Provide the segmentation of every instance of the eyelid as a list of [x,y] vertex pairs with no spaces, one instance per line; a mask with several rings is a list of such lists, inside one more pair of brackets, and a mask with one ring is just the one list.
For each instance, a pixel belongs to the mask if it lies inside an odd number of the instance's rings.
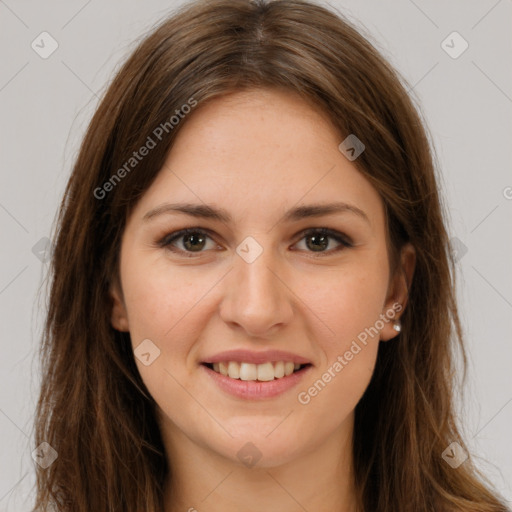
[[158,245],[164,247],[168,245],[172,242],[178,239],[187,234],[194,233],[194,234],[198,233],[206,235],[213,240],[216,233],[208,228],[196,227],[189,228],[185,228],[168,233],[157,242]]
[[354,244],[352,240],[349,236],[342,232],[335,229],[324,227],[316,227],[314,228],[306,228],[297,234],[301,237],[299,240],[305,236],[311,234],[324,234],[344,244],[349,247],[352,247]]
[[[320,251],[315,253],[315,251],[304,251],[311,253],[314,257],[333,254],[345,248],[350,248],[354,246],[352,239],[344,233],[337,230],[325,227],[311,227],[304,229],[295,235],[296,241],[293,245],[295,245],[305,237],[309,235],[318,234],[327,236],[337,241],[340,245],[336,248],[325,251]],[[190,227],[175,231],[167,234],[157,242],[158,246],[164,248],[171,247],[172,243],[187,234],[193,233],[206,235],[215,242],[215,234],[211,229],[200,227]],[[186,257],[195,257],[195,255],[200,255],[207,251],[199,251],[195,253],[192,251],[184,251],[180,249],[174,248],[169,250],[173,252],[186,255]]]

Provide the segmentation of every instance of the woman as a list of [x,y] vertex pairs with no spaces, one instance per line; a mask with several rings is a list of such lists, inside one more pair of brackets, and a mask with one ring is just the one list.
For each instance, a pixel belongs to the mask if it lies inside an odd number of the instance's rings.
[[453,409],[453,342],[464,352],[454,289],[454,268],[429,143],[422,122],[396,74],[371,45],[345,20],[318,5],[298,0],[263,2],[215,0],[188,4],[144,39],[115,77],[88,128],[60,209],[52,269],[52,286],[42,354],[45,373],[37,413],[36,443],[54,456],[38,468],[37,508],[52,505],[62,511],[118,510],[133,511],[299,510],[332,511],[506,511],[505,505],[477,473],[459,433]]

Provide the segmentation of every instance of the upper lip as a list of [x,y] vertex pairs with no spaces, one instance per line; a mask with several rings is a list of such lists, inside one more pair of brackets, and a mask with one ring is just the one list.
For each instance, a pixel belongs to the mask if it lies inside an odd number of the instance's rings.
[[235,350],[231,350],[218,353],[202,361],[202,363],[216,363],[234,361],[239,363],[243,362],[255,364],[260,364],[268,362],[289,361],[299,364],[310,364],[309,360],[299,355],[284,351],[279,350],[255,351],[239,349]]

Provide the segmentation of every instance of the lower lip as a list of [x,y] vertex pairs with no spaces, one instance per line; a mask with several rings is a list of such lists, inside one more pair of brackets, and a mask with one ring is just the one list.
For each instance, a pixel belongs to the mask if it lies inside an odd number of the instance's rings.
[[255,400],[270,398],[280,395],[297,385],[309,371],[312,367],[311,365],[307,366],[296,372],[284,377],[270,381],[245,381],[238,379],[234,379],[223,375],[202,364],[200,366],[213,380],[222,390],[231,395],[240,398]]

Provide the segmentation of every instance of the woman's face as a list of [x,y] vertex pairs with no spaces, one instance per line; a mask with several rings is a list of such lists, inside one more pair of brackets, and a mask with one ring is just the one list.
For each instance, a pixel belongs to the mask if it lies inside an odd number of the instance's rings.
[[[390,276],[383,204],[377,192],[338,147],[342,140],[324,116],[295,95],[271,90],[252,90],[217,99],[191,112],[158,176],[136,206],[129,219],[123,236],[120,260],[121,289],[113,287],[114,306],[111,320],[116,329],[129,331],[141,377],[157,403],[160,424],[169,449],[178,448],[178,438],[240,464],[255,460],[260,467],[272,467],[311,452],[329,439],[350,440],[354,410],[373,374],[379,341],[396,337],[392,319],[406,303],[406,280],[402,272]],[[412,276],[414,252],[409,246],[403,254],[405,276]],[[292,363],[308,365],[290,376],[282,376]],[[347,204],[329,213],[322,210],[323,205]],[[171,235],[186,228],[194,231],[171,240]],[[178,211],[184,204],[195,215]],[[331,233],[318,233],[322,227]]]

